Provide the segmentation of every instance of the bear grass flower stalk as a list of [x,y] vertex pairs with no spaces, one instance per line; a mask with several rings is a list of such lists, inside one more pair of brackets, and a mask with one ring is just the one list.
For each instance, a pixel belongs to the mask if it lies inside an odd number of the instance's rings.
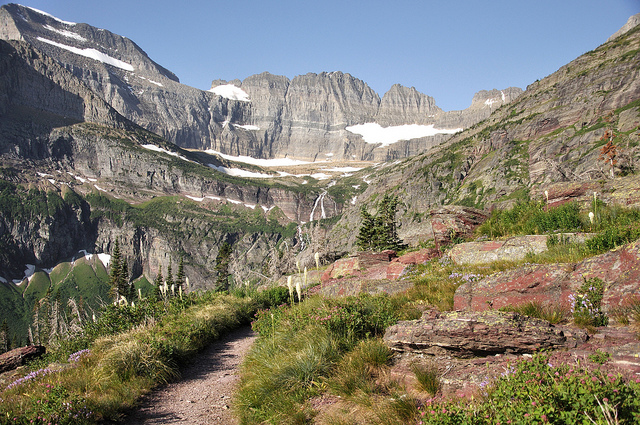
[[293,304],[293,291],[292,276],[288,276],[287,279],[287,286],[289,293],[290,303]]

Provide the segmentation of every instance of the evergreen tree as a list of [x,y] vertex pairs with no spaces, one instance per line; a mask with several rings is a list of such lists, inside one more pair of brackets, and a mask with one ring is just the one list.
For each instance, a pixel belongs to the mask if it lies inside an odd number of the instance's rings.
[[167,269],[167,276],[165,280],[166,285],[169,291],[171,291],[173,296],[175,290],[175,286],[173,290],[172,292],[172,288],[174,286],[174,282],[172,274],[172,269],[171,262],[170,262]]
[[5,352],[10,351],[11,347],[10,335],[7,320],[5,319],[2,324],[0,328],[0,354]]
[[229,243],[225,241],[219,249],[216,259],[215,271],[217,272],[216,286],[216,290],[220,291],[224,291],[229,289],[229,273],[228,271],[232,247]]
[[362,222],[357,239],[356,244],[364,250],[374,249],[374,240],[376,224],[376,219],[368,212],[364,206],[361,206],[361,212]]
[[381,224],[383,234],[382,239],[382,243],[383,249],[391,249],[398,250],[404,248],[405,246],[400,239],[397,232],[397,227],[395,217],[398,204],[398,200],[397,196],[392,196],[385,194],[381,202],[380,208],[381,212]]
[[121,295],[126,295],[126,293],[121,292],[122,288],[121,286],[122,276],[122,262],[119,244],[119,240],[116,238],[114,249],[111,256],[110,263],[110,278],[109,282],[110,286],[110,291],[115,301],[118,301]]
[[160,266],[159,269],[158,273],[154,281],[154,293],[156,297],[157,301],[162,299],[161,285],[162,287],[164,283],[164,279],[162,273],[162,266]]
[[385,194],[379,205],[375,217],[371,214],[362,206],[361,211],[362,223],[359,230],[356,243],[361,249],[379,251],[386,249],[391,249],[398,250],[405,247],[397,233],[397,227],[395,217],[398,204],[398,200],[396,196],[392,196]]
[[176,290],[179,290],[181,287],[184,292],[184,285],[185,281],[184,268],[183,256],[181,255],[180,257],[177,275],[176,276],[175,284],[176,286]]

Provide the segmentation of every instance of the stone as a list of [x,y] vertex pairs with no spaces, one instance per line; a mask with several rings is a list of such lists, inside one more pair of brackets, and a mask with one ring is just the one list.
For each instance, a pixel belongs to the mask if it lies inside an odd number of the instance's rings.
[[17,368],[25,364],[29,360],[42,356],[46,352],[46,348],[43,346],[27,346],[14,349],[1,355],[0,356],[0,374]]
[[454,297],[454,308],[476,311],[481,311],[525,304],[529,302],[536,302],[544,305],[570,307],[569,296],[575,293],[587,279],[598,278],[604,282],[605,290],[601,308],[606,312],[616,307],[622,306],[632,297],[640,295],[640,241],[636,241],[603,254],[588,258],[576,264],[561,264],[527,265],[491,275],[477,282],[467,282],[457,288]]
[[[504,240],[500,240],[481,242],[470,242],[458,244],[451,249],[449,253],[450,258],[457,264],[471,264],[476,265],[490,263],[496,261],[518,261],[526,258],[527,254],[539,254],[548,250],[547,245],[548,235],[527,235],[523,236],[512,237]],[[579,233],[563,233],[554,235],[565,243],[584,243],[593,234]]]
[[423,318],[411,321],[401,321],[387,329],[384,336],[385,343],[393,350],[436,355],[447,354],[456,357],[487,356],[502,353],[531,353],[544,349],[552,349],[565,346],[566,338],[561,330],[543,320],[535,319],[509,312],[492,311],[481,312],[450,312],[442,313],[436,318]]

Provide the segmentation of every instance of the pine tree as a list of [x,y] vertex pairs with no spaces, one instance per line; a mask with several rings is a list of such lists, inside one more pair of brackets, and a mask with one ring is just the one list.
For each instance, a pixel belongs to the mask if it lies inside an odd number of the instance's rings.
[[217,272],[217,276],[215,288],[219,291],[224,291],[229,289],[229,274],[228,269],[232,250],[232,246],[227,242],[225,240],[219,249],[216,259],[215,271]]
[[[167,268],[167,276],[165,280],[166,285],[169,291],[172,291],[172,295],[176,294],[175,293],[174,290],[175,292],[174,282],[172,274],[172,269],[171,262],[170,262]],[[173,286],[173,291],[172,289]]]
[[162,299],[162,294],[161,287],[162,287],[164,283],[164,279],[162,273],[162,266],[160,266],[159,269],[158,273],[154,281],[154,293],[156,297],[157,301]]
[[183,256],[181,255],[180,257],[177,275],[175,281],[176,289],[178,292],[181,287],[184,292],[184,285],[185,281],[184,268]]
[[380,208],[381,212],[381,223],[383,235],[382,239],[383,239],[382,243],[383,249],[391,249],[398,250],[405,247],[398,235],[396,221],[395,219],[397,207],[399,202],[397,196],[392,196],[385,194],[381,202]]
[[356,244],[364,250],[370,250],[374,248],[374,236],[375,232],[376,222],[375,218],[368,212],[364,206],[361,206],[361,212],[362,222],[357,238]]
[[114,249],[110,261],[110,281],[109,279],[110,287],[110,291],[115,301],[118,301],[121,295],[126,295],[126,293],[121,292],[122,288],[121,286],[122,276],[121,277],[122,269],[122,262],[119,244],[119,240],[116,238]]
[[391,249],[398,250],[405,247],[398,235],[397,231],[397,227],[395,219],[397,207],[399,202],[396,196],[392,196],[385,194],[379,205],[375,216],[371,215],[363,206],[361,210],[362,223],[359,230],[356,243],[362,250],[373,250],[378,251],[386,249]]
[[1,325],[0,330],[0,354],[11,350],[11,345],[9,328],[6,318]]

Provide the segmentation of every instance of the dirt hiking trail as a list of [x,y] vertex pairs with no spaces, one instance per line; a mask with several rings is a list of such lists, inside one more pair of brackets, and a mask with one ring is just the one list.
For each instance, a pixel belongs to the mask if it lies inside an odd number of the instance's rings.
[[177,381],[159,388],[144,396],[137,410],[131,412],[121,423],[140,425],[163,424],[238,424],[231,410],[231,398],[239,377],[239,366],[257,336],[248,325],[222,337],[203,350],[181,372],[181,378]]

